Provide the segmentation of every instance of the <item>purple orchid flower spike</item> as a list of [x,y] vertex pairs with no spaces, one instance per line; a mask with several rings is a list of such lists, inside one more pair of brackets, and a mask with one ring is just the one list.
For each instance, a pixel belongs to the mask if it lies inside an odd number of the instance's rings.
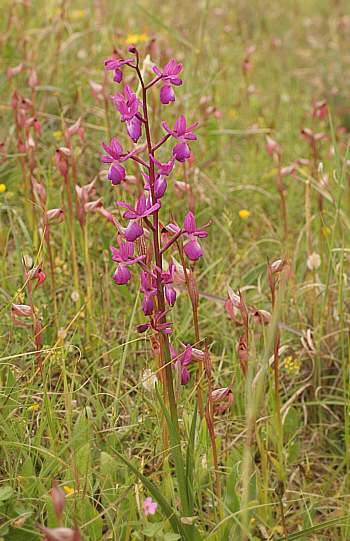
[[127,212],[123,213],[123,217],[130,220],[130,222],[125,231],[124,236],[126,240],[132,242],[134,241],[143,234],[143,228],[136,222],[139,220],[151,214],[155,211],[159,209],[161,206],[160,202],[157,202],[153,205],[148,208],[147,207],[145,194],[142,194],[138,201],[135,209],[131,206],[127,204],[124,200],[121,202],[117,202],[118,205],[127,209]]
[[186,129],[186,121],[184,116],[180,115],[174,126],[174,130],[171,130],[164,121],[161,122],[162,126],[167,132],[180,141],[173,149],[173,154],[178,161],[183,162],[185,161],[185,159],[190,157],[190,150],[187,144],[186,145],[186,140],[197,140],[196,136],[190,132],[198,126],[198,122],[191,126]]
[[154,302],[153,298],[157,293],[156,282],[155,277],[151,276],[151,284],[150,281],[150,277],[148,273],[144,272],[140,269],[141,284],[140,291],[144,294],[143,305],[143,311],[145,316],[149,316],[153,313],[154,307]]
[[153,67],[153,71],[160,77],[162,81],[166,82],[167,84],[161,88],[160,95],[160,99],[162,104],[168,104],[170,101],[175,102],[175,94],[173,89],[171,85],[178,86],[182,85],[182,80],[178,76],[182,69],[182,64],[180,63],[176,65],[175,59],[171,59],[165,67],[163,73],[155,66]]
[[[192,348],[189,343],[181,355],[178,349],[177,354],[176,352],[172,345],[169,343],[171,358],[176,362],[174,363],[180,362],[181,366],[181,384],[186,386],[190,378],[189,372],[185,367],[190,363],[191,359],[192,352]],[[175,364],[171,368],[175,369]]]
[[158,311],[154,318],[151,315],[150,321],[149,323],[143,324],[138,326],[137,329],[139,333],[143,333],[144,332],[149,328],[151,327],[158,332],[163,331],[167,334],[172,334],[172,329],[171,331],[170,325],[174,324],[171,322],[159,323],[159,321],[171,310],[169,309],[163,312]]
[[132,242],[126,242],[124,245],[123,241],[120,241],[119,246],[119,250],[111,245],[110,249],[112,253],[112,257],[113,261],[119,263],[118,267],[113,276],[114,281],[118,285],[125,285],[131,279],[131,274],[127,266],[138,262],[147,257],[144,255],[131,259],[133,255],[134,251],[134,246]]
[[127,59],[129,60],[121,59],[118,60],[114,59],[108,59],[104,61],[105,67],[107,71],[112,70],[113,70],[113,80],[119,84],[122,80],[123,74],[121,69],[120,69],[122,66],[127,64],[130,65],[136,60],[134,59]]
[[109,170],[108,174],[108,178],[112,183],[113,185],[117,185],[121,183],[125,177],[125,169],[119,164],[125,161],[132,156],[137,150],[135,149],[129,153],[123,155],[123,149],[121,145],[117,139],[113,138],[111,142],[110,147],[103,142],[102,145],[104,149],[108,154],[103,156],[100,160],[104,163],[108,163],[112,164]]

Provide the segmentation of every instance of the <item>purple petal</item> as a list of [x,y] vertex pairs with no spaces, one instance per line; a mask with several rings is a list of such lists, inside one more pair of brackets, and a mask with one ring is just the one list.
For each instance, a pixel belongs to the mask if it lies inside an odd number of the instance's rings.
[[192,234],[196,229],[196,224],[194,215],[190,210],[186,216],[184,222],[184,228],[188,233]]
[[134,116],[131,120],[126,122],[127,133],[133,141],[135,143],[137,143],[138,139],[141,137],[142,133],[142,124],[141,120]]
[[161,76],[162,74],[162,73],[157,66],[154,65],[153,68],[154,74],[155,72],[157,76]]
[[136,222],[130,222],[126,229],[124,233],[124,236],[126,240],[132,242],[134,241],[143,234],[143,228]]
[[115,154],[116,154],[119,156],[123,153],[123,149],[119,141],[114,137],[111,142],[111,148]]
[[176,160],[180,162],[185,162],[185,159],[190,157],[190,150],[188,146],[185,142],[183,142],[176,145],[173,150],[173,156],[174,154]]
[[200,244],[195,240],[188,242],[184,247],[184,251],[186,255],[189,259],[193,261],[197,261],[202,255],[202,250]]
[[130,280],[131,276],[129,269],[120,265],[119,265],[113,276],[114,282],[118,285],[125,285]]
[[167,188],[167,181],[166,181],[164,176],[161,176],[156,179],[154,188],[155,194],[155,196],[159,199],[163,197]]
[[177,133],[170,129],[166,123],[164,122],[166,121],[162,121],[161,124],[164,129],[170,134],[176,138],[178,138],[178,137]]
[[180,78],[176,77],[172,77],[171,79],[171,83],[176,86],[181,86],[182,84],[182,80]]
[[153,298],[146,295],[145,294],[143,301],[143,305],[142,309],[145,315],[145,316],[149,316],[153,313],[154,307],[154,303]]
[[175,123],[174,128],[178,135],[184,135],[186,131],[186,121],[184,116],[182,115],[180,115],[180,116]]
[[175,100],[175,94],[171,84],[162,87],[160,93],[160,100],[162,104],[169,104],[170,101],[174,102]]
[[174,70],[175,66],[175,59],[173,58],[168,62],[164,68],[164,73],[168,75],[168,74],[172,74]]
[[107,155],[103,155],[105,156],[102,156],[101,161],[104,163],[113,163],[114,159],[111,156]]
[[190,377],[188,370],[185,368],[184,367],[181,371],[181,384],[186,386],[189,381]]
[[171,307],[173,307],[175,303],[176,299],[176,293],[175,289],[171,286],[170,285],[166,285],[165,288],[165,293],[166,299]]
[[184,136],[184,139],[191,140],[196,140],[197,138],[195,134],[190,133],[186,133]]
[[117,164],[111,166],[108,173],[108,179],[112,181],[112,185],[118,185],[122,182],[125,177],[125,169],[121,166]]
[[146,208],[146,198],[144,192],[140,197],[137,203],[136,208],[136,213],[140,216],[145,212]]
[[113,73],[113,81],[119,83],[122,81],[123,73],[121,69],[115,69]]

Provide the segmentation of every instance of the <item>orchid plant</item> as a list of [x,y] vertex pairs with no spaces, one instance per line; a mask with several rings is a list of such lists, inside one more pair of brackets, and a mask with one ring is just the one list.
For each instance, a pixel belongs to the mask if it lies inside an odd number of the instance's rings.
[[[194,131],[198,123],[188,126],[185,117],[181,113],[172,130],[165,121],[160,122],[165,132],[158,142],[153,142],[147,100],[150,89],[159,82],[163,83],[160,92],[160,100],[163,106],[175,101],[174,87],[181,86],[182,82],[179,76],[182,70],[182,64],[177,64],[173,58],[161,71],[157,66],[152,67],[156,77],[146,84],[142,74],[138,50],[132,44],[128,50],[136,58],[124,59],[110,58],[104,62],[107,71],[113,71],[113,79],[117,84],[122,83],[124,67],[135,70],[143,96],[139,98],[129,85],[125,85],[124,93],[117,91],[111,98],[120,116],[121,123],[125,123],[127,133],[131,141],[131,150],[125,150],[117,138],[113,137],[109,144],[101,143],[106,153],[102,158],[103,163],[109,164],[108,178],[113,186],[121,186],[127,174],[124,165],[130,160],[137,163],[144,178],[143,192],[135,195],[136,202],[133,206],[122,199],[116,203],[125,210],[123,216],[125,227],[116,221],[118,232],[118,247],[110,246],[112,258],[118,265],[113,277],[116,285],[126,285],[131,278],[130,267],[137,263],[140,267],[140,290],[143,295],[143,313],[150,318],[148,322],[138,326],[138,332],[145,332],[148,328],[158,332],[161,355],[160,370],[166,374],[164,380],[172,421],[178,432],[178,424],[173,383],[172,361],[180,367],[181,381],[182,385],[186,385],[190,378],[186,367],[191,361],[192,347],[187,345],[184,353],[176,355],[174,347],[169,341],[172,323],[166,319],[176,301],[176,292],[173,286],[175,279],[175,263],[172,257],[168,269],[164,269],[163,253],[177,244],[183,262],[183,251],[190,261],[197,261],[202,255],[200,240],[207,236],[205,229],[211,222],[201,227],[197,227],[194,215],[190,210],[185,218],[183,228],[174,223],[170,223],[163,228],[159,216],[162,206],[161,200],[166,194],[170,175],[177,162],[182,164],[191,157],[189,142],[197,140]],[[171,136],[176,141],[171,157],[167,163],[161,162],[155,154]],[[135,147],[143,134],[147,143]],[[145,156],[139,156],[145,148]],[[189,240],[183,247],[183,239]],[[183,268],[184,273],[190,272]],[[160,233],[165,230],[166,235]]]

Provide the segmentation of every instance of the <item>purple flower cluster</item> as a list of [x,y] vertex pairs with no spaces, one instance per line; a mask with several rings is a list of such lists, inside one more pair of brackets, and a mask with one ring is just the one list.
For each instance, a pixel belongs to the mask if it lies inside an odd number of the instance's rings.
[[[105,61],[106,70],[113,71],[113,80],[118,83],[122,83],[123,75],[122,67],[134,69],[139,80],[142,92],[138,98],[127,83],[122,90],[110,96],[120,116],[120,122],[125,124],[127,133],[133,144],[137,144],[144,133],[146,142],[140,144],[129,151],[124,151],[120,142],[114,136],[109,146],[101,143],[106,152],[101,161],[109,165],[108,178],[114,186],[120,185],[127,186],[128,179],[123,163],[130,159],[135,163],[144,180],[143,191],[137,174],[137,189],[133,206],[123,199],[117,202],[118,206],[124,208],[123,219],[128,222],[125,228],[115,219],[119,234],[117,239],[118,247],[110,246],[112,258],[118,265],[113,277],[116,284],[121,285],[127,284],[131,277],[129,266],[138,263],[140,267],[140,291],[143,295],[142,309],[149,322],[138,326],[138,332],[144,332],[148,329],[168,334],[172,333],[172,323],[166,321],[167,313],[174,307],[176,300],[174,285],[175,262],[171,256],[168,271],[163,270],[162,253],[171,246],[176,248],[176,240],[183,235],[188,240],[183,249],[186,256],[192,261],[196,261],[203,255],[199,241],[207,236],[205,229],[209,223],[197,229],[195,218],[191,211],[187,213],[182,230],[174,223],[169,224],[166,229],[169,240],[168,244],[161,249],[158,241],[165,238],[160,232],[159,212],[162,206],[161,201],[165,194],[176,162],[184,163],[191,155],[189,144],[197,139],[193,131],[198,126],[198,122],[188,127],[185,117],[181,113],[172,130],[165,121],[160,122],[165,132],[162,137],[156,144],[152,144],[147,103],[147,90],[159,82],[163,83],[160,90],[160,102],[165,105],[175,101],[174,88],[183,85],[179,76],[182,70],[182,63],[176,65],[175,59],[171,59],[162,71],[156,66],[152,67],[156,77],[146,85],[139,67],[139,53],[133,45],[128,50],[135,55],[134,59],[122,59],[112,58]],[[189,344],[182,353],[176,352],[169,344],[171,357],[175,365],[180,362],[181,372],[181,383],[186,386],[190,377],[186,367],[191,361],[192,349]],[[172,150],[172,158],[168,161],[161,161],[154,155],[167,140],[172,138],[177,141]],[[139,255],[134,255],[135,245]],[[142,158],[142,152],[147,156]],[[165,309],[167,303],[169,309]]]

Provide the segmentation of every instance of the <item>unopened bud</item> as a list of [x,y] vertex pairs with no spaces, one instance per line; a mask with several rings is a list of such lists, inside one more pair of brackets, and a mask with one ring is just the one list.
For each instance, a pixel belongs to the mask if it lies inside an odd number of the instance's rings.
[[136,54],[137,50],[135,46],[131,44],[128,49],[130,53]]
[[192,306],[194,311],[197,311],[199,302],[199,295],[198,288],[195,277],[191,269],[189,269],[189,284],[188,282],[189,290],[189,295],[191,300]]

